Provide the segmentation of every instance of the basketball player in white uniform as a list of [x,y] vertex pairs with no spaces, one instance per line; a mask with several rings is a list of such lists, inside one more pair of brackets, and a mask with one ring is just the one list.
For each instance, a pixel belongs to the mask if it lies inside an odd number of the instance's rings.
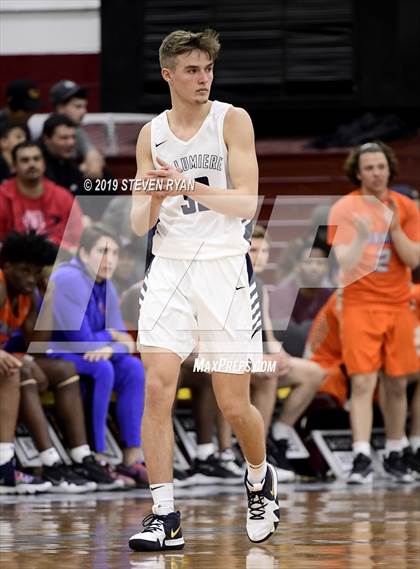
[[184,546],[180,516],[174,505],[172,464],[173,460],[173,435],[171,411],[176,394],[180,364],[192,351],[198,353],[198,359],[211,367],[214,390],[219,407],[235,432],[247,462],[245,482],[248,497],[247,534],[252,542],[263,542],[274,532],[279,520],[276,471],[266,463],[263,418],[250,402],[250,382],[249,363],[260,359],[262,350],[260,313],[255,285],[251,279],[251,266],[246,256],[249,246],[245,233],[246,220],[252,219],[256,212],[258,188],[258,172],[252,123],[246,111],[224,103],[209,100],[214,65],[220,46],[217,33],[210,29],[200,33],[177,31],[170,34],[162,42],[159,53],[163,77],[170,89],[172,108],[156,117],[141,130],[137,146],[137,179],[142,182],[142,189],[133,193],[131,218],[133,230],[140,236],[155,227],[152,252],[154,256],[140,295],[139,347],[146,370],[146,395],[142,429],[143,446],[153,501],[152,513],[143,522],[140,532],[130,537],[129,546],[136,551],[179,549]]

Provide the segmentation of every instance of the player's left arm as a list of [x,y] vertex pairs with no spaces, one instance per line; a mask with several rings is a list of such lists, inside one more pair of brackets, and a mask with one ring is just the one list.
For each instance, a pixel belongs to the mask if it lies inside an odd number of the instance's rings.
[[[203,184],[195,181],[193,192],[187,190],[178,192],[195,200],[208,208],[231,217],[238,217],[244,219],[252,219],[256,212],[258,201],[258,167],[255,148],[254,132],[251,119],[245,110],[233,107],[226,114],[224,124],[224,133],[225,141],[228,151],[228,170],[232,184],[231,188],[220,188]],[[184,179],[182,174],[159,158],[156,159],[162,169],[147,172],[148,176],[170,179],[177,181]]]
[[420,263],[420,215],[414,203],[408,212],[408,217],[402,228],[400,215],[397,203],[391,198],[389,204],[393,213],[393,216],[389,230],[391,235],[393,245],[402,262],[412,269],[416,268]]
[[256,212],[258,200],[258,166],[255,148],[254,130],[250,116],[244,109],[233,107],[226,114],[224,124],[224,133],[225,141],[228,151],[228,170],[233,187],[229,189],[221,189],[207,186],[201,183],[196,182],[193,198],[209,208],[229,216],[252,219]]

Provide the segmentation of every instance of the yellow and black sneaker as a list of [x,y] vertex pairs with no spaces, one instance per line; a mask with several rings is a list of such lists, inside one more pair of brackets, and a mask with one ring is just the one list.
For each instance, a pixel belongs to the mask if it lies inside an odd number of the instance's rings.
[[260,484],[251,484],[245,475],[245,483],[248,499],[248,506],[246,528],[249,539],[255,543],[263,542],[273,534],[278,525],[280,517],[280,512],[278,500],[277,476],[275,468],[271,464],[267,464],[267,470],[265,478]]
[[155,505],[152,510],[153,513],[148,515],[142,522],[143,529],[138,533],[130,537],[129,542],[129,546],[132,550],[139,551],[149,551],[172,550],[183,549],[185,542],[182,534],[180,512],[175,512],[165,515],[159,515],[155,513]]

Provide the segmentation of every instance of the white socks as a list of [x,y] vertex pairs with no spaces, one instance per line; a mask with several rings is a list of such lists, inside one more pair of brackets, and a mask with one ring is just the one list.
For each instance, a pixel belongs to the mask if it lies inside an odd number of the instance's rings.
[[150,488],[152,495],[154,505],[153,512],[159,515],[166,515],[170,513],[175,511],[174,504],[174,488],[173,483],[160,483],[150,485]]
[[404,438],[398,440],[394,440],[386,439],[385,448],[385,456],[390,456],[388,455],[392,452],[397,452],[401,453],[405,447],[409,446],[409,442],[407,438],[408,437],[402,437]]
[[[398,440],[394,440],[386,439],[385,446],[385,456],[389,456],[390,452],[397,452],[401,453],[409,444],[407,437],[404,437]],[[353,443],[353,452],[355,457],[360,453],[370,457],[371,455],[371,450],[370,443],[365,441],[359,441]]]
[[366,456],[370,457],[371,454],[371,450],[370,443],[366,441],[358,441],[353,443],[353,450],[354,456],[357,456],[358,454],[362,454]]
[[281,439],[289,439],[289,434],[292,428],[288,425],[279,420],[272,425],[272,435],[273,439],[277,441]]
[[252,485],[261,483],[264,479],[266,475],[267,467],[267,463],[265,458],[264,461],[259,465],[252,465],[247,460],[247,478],[248,482]]
[[414,437],[409,437],[410,446],[415,454],[417,451],[420,447],[420,436],[412,436]]
[[197,447],[197,458],[201,461],[205,461],[210,455],[214,454],[215,450],[215,447],[213,443],[208,443],[206,444],[198,444]]
[[6,443],[2,442],[4,443],[0,443],[0,466],[1,466],[7,463],[13,458],[14,454],[14,443]]
[[77,463],[81,464],[86,456],[90,456],[92,453],[90,448],[88,444],[86,444],[70,449],[69,452],[70,456],[75,463]]
[[58,462],[62,462],[60,457],[57,451],[54,447],[52,447],[39,453],[41,461],[44,466],[52,466]]

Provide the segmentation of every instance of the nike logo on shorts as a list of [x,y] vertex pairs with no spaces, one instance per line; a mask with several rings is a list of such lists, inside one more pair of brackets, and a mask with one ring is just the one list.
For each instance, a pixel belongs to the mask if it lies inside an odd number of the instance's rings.
[[245,288],[245,286],[240,286],[242,287],[236,287],[236,290],[240,290]]

